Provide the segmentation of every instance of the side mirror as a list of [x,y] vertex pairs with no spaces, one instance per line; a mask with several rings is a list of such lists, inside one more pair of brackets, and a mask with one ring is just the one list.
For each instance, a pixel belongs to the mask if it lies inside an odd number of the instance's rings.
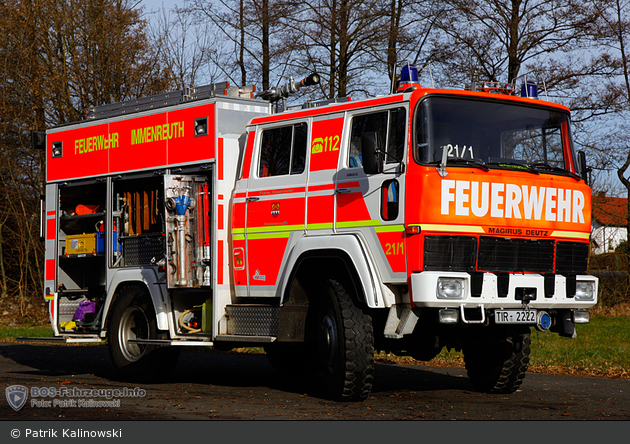
[[362,135],[361,142],[361,147],[363,168],[366,174],[379,174],[383,172],[383,163],[382,144],[380,138],[379,133],[375,132],[367,132]]
[[577,155],[581,178],[584,180],[587,185],[588,183],[588,173],[592,171],[592,169],[587,166],[586,160],[586,156],[584,151],[578,151]]

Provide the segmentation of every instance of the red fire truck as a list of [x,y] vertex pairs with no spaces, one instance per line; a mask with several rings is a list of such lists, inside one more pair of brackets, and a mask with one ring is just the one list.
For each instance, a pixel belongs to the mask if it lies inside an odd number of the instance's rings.
[[428,361],[445,348],[462,350],[470,381],[483,392],[512,393],[521,385],[529,362],[531,328],[575,337],[575,324],[589,323],[589,308],[597,303],[598,280],[587,274],[591,209],[585,157],[573,148],[568,108],[536,98],[535,85],[525,84],[519,96],[512,85],[483,83],[466,90],[422,88],[413,65],[405,66],[395,94],[362,100],[341,99],[286,108],[286,98],[300,87],[318,82],[316,74],[254,96],[254,89],[218,84],[94,108],[86,120],[46,131],[46,194],[43,219],[45,246],[45,295],[56,340],[68,342],[107,342],[113,366],[123,377],[148,378],[173,369],[182,346],[211,346],[223,351],[239,347],[263,347],[275,368],[288,375],[321,381],[335,400],[364,400],[372,389],[375,349]]

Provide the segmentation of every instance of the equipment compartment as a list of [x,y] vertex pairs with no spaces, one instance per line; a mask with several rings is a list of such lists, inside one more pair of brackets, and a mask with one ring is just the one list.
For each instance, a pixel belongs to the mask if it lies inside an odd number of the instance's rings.
[[113,181],[113,189],[114,203],[113,222],[114,255],[113,267],[119,267],[154,265],[165,256],[164,221],[164,207],[163,176],[150,176],[145,178],[122,179]]
[[203,176],[181,175],[165,176],[165,186],[166,230],[168,265],[168,288],[193,288],[211,285],[210,201],[209,197],[210,193],[207,178]]
[[105,253],[98,245],[105,233],[106,215],[106,182],[93,180],[59,187],[59,230],[57,234],[59,263],[57,275],[58,311],[58,326],[64,331],[87,331],[99,328],[100,319],[93,318],[93,324],[81,329],[73,319],[77,307],[83,301],[102,301],[105,295],[106,273]]

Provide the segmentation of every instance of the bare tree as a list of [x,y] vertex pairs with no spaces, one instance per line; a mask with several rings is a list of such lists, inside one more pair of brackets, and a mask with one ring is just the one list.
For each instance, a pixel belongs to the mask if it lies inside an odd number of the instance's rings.
[[377,63],[371,55],[384,36],[383,4],[382,0],[319,0],[315,1],[296,2],[295,7],[298,12],[292,23],[285,23],[291,30],[291,40],[300,52],[300,56],[293,59],[292,66],[307,71],[318,71],[327,82],[321,84],[322,91],[327,98],[342,97],[355,94],[364,95],[369,93],[363,81],[366,74],[377,69]]
[[178,89],[189,87],[198,86],[202,83],[210,83],[224,78],[220,66],[221,58],[226,55],[225,41],[221,39],[211,22],[195,20],[193,16],[184,9],[177,6],[170,11],[164,9],[159,12],[151,29],[154,43],[165,70],[171,75]]
[[454,83],[464,83],[480,79],[494,81],[514,82],[522,72],[522,67],[527,63],[538,59],[542,56],[548,57],[568,49],[573,49],[584,40],[586,26],[594,20],[593,11],[588,2],[577,0],[507,0],[443,0],[442,5],[443,9],[437,24],[443,33],[443,38],[435,42],[435,61],[442,65],[444,74]]
[[[615,133],[617,137],[612,137],[608,134],[606,147],[619,147],[621,163],[617,170],[617,176],[625,188],[628,196],[630,198],[630,179],[626,176],[630,166],[630,127],[625,123],[630,113],[630,56],[628,52],[630,43],[630,2],[621,0],[602,0],[596,4],[600,11],[598,24],[592,28],[594,38],[602,52],[602,59],[606,61],[616,75],[610,75],[607,84],[607,88],[610,92],[612,109],[617,111],[618,121],[622,122],[619,126],[622,130]],[[630,234],[630,222],[626,229]],[[630,210],[630,199],[628,200],[628,210]]]
[[146,32],[146,23],[137,4],[126,0],[7,0],[0,3],[0,100],[0,225],[0,303],[18,307],[20,316],[33,316],[33,307],[43,308],[43,245],[40,241],[39,213],[41,195],[44,189],[44,155],[42,151],[31,149],[30,132],[84,118],[87,107],[169,89],[174,84],[161,67]]
[[185,11],[206,23],[211,23],[223,34],[223,38],[233,46],[231,57],[227,58],[225,52],[216,53],[214,59],[227,77],[238,84],[259,83],[265,90],[271,86],[271,76],[278,66],[286,62],[286,53],[293,49],[282,43],[283,25],[291,16],[293,9],[288,7],[289,2],[285,0],[188,0],[186,4]]
[[81,119],[85,110],[91,106],[114,102],[162,91],[172,87],[172,82],[159,64],[160,59],[153,51],[153,47],[147,36],[147,22],[131,0],[42,0],[43,5],[34,24],[41,32],[39,49],[41,54],[39,62],[52,86],[47,107],[53,113],[49,116],[50,122],[59,123]]
[[[421,78],[423,69],[430,68],[431,52],[430,42],[436,31],[436,24],[443,10],[438,2],[432,0],[421,2],[410,0],[385,0],[383,6],[383,25],[381,29],[383,33],[382,42],[386,42],[386,47],[380,46],[376,47],[373,56],[379,63],[385,66],[391,90],[393,91],[397,81],[398,70],[403,62],[409,62],[419,67]],[[424,77],[433,84],[430,75]]]

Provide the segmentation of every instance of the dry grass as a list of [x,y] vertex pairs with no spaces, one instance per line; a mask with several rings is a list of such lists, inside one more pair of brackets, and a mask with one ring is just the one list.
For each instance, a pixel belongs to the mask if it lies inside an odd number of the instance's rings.
[[591,314],[595,316],[615,317],[626,316],[630,317],[630,303],[626,302],[625,303],[621,303],[611,307],[596,307],[590,310]]

